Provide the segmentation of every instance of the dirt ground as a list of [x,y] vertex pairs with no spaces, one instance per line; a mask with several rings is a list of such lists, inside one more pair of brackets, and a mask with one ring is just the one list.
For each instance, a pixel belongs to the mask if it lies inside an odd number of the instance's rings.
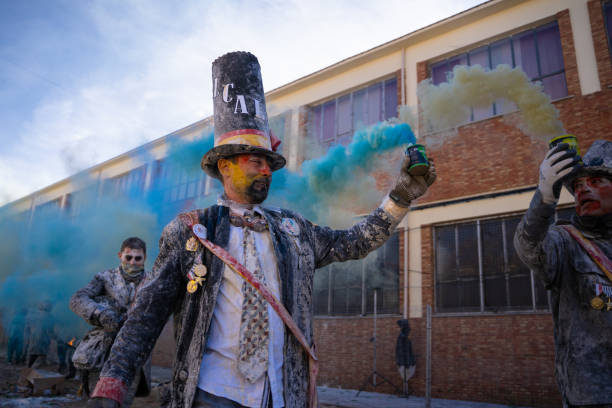
[[[26,365],[9,365],[4,357],[0,357],[0,407],[5,408],[74,408],[86,406],[86,401],[76,395],[80,385],[79,379],[64,380],[64,392],[60,395],[54,396],[50,395],[46,396],[32,396],[30,390],[26,387],[19,386],[18,382],[21,371],[25,369]],[[155,392],[151,396],[144,398],[136,398],[131,407],[135,408],[159,407]],[[57,366],[44,366],[40,369],[47,371],[56,372]]]
[[[76,395],[80,385],[80,381],[75,379],[65,380],[63,394],[55,396],[31,396],[31,392],[28,388],[19,386],[18,383],[21,371],[25,369],[26,365],[9,365],[3,355],[0,359],[0,407],[5,408],[71,408],[86,407],[86,401]],[[132,404],[132,408],[142,408],[159,407],[155,388],[149,397],[136,398]],[[47,371],[56,372],[57,366],[44,366],[40,369]],[[326,405],[322,404],[321,408],[334,408],[330,405]],[[152,383],[154,388],[156,383]]]

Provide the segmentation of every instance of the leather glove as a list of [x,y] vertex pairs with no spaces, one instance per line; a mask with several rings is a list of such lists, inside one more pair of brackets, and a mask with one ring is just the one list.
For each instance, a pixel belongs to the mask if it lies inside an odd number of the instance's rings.
[[106,330],[111,331],[119,331],[123,323],[123,316],[111,309],[104,309],[100,314],[98,319],[100,323]]
[[542,201],[547,204],[551,205],[556,205],[558,201],[562,184],[562,179],[574,171],[580,162],[580,158],[574,150],[570,149],[568,144],[564,143],[560,143],[549,151],[540,166],[539,173],[539,179],[538,188],[542,196]]
[[437,177],[434,164],[433,159],[429,159],[430,165],[428,171],[422,176],[413,176],[408,173],[408,169],[410,166],[410,159],[407,155],[404,159],[399,177],[394,188],[389,192],[389,197],[398,205],[406,208],[410,206],[411,201],[423,195],[427,190],[430,185],[434,182]]
[[120,408],[120,404],[114,400],[112,399],[96,397],[96,398],[89,399],[86,406],[88,408]]

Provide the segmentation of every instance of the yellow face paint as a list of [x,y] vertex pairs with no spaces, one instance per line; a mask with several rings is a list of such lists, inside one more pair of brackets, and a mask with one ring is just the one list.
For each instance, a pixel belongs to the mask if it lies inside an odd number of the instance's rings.
[[238,160],[235,164],[230,160],[228,160],[228,168],[230,172],[230,178],[232,181],[234,188],[239,192],[245,192],[252,183],[257,176],[257,175],[250,177],[246,175],[244,171],[241,167]]
[[245,154],[237,157],[236,160],[225,160],[220,167],[224,168],[223,172],[225,180],[224,183],[225,191],[229,198],[241,203],[260,203],[266,198],[271,179],[271,171],[268,163],[266,159],[256,155]]

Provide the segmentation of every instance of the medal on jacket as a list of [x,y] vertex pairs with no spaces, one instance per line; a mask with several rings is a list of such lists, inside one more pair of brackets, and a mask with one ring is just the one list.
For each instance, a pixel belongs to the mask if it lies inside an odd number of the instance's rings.
[[198,250],[199,244],[195,237],[192,236],[186,243],[185,248],[187,251],[194,252]]
[[192,294],[193,293],[197,290],[198,286],[197,282],[194,280],[190,280],[187,285],[187,289],[188,293]]
[[600,310],[603,309],[604,305],[604,302],[602,298],[598,296],[594,297],[593,297],[590,302],[592,308],[596,310]]
[[189,294],[196,292],[199,286],[202,286],[204,281],[205,281],[205,277],[207,273],[207,269],[205,265],[197,263],[193,265],[187,276],[189,280],[187,284],[187,290]]
[[[606,311],[612,311],[612,287],[599,283],[595,283],[594,286],[595,294],[596,296],[591,299],[590,303],[592,308],[596,310],[602,310],[606,305]],[[604,302],[602,295],[603,294],[608,298],[608,302]]]
[[193,271],[196,276],[201,278],[205,277],[207,273],[207,269],[205,265],[201,264],[198,264],[193,266]]

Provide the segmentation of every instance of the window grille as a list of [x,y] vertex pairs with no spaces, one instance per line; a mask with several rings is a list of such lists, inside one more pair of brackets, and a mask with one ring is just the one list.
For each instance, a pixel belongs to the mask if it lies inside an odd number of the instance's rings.
[[34,214],[34,219],[38,220],[56,215],[62,213],[61,203],[62,197],[40,204],[35,207]]
[[[541,81],[544,91],[554,100],[568,95],[560,36],[557,22],[552,22],[508,37],[435,63],[430,65],[430,75],[434,86],[448,81],[448,77],[456,65],[479,65],[486,69],[493,69],[502,64],[521,68],[532,81]],[[471,113],[470,122],[485,119],[495,115],[507,113],[516,110],[516,106],[511,102],[504,100],[498,100],[489,107],[473,108]]]
[[[549,296],[542,282],[522,262],[514,249],[513,241],[514,233],[523,215],[484,219],[467,222],[434,227],[435,265],[435,293],[436,313],[492,313],[526,311],[549,311]],[[574,212],[574,208],[558,209],[557,218],[569,219]]]
[[373,313],[373,290],[378,289],[377,304],[377,313],[394,314],[399,312],[399,236],[395,232],[384,245],[361,260],[355,260],[332,264],[316,271],[314,282],[314,309],[316,315],[364,315]]
[[351,141],[354,132],[381,121],[397,116],[397,82],[396,78],[378,82],[350,93],[345,94],[324,103],[311,107],[308,113],[308,133],[311,138],[327,148],[336,144],[348,145]]
[[144,189],[144,185],[146,174],[146,164],[117,176],[105,180],[104,185],[104,194],[108,196],[123,196],[138,195],[142,193]]

